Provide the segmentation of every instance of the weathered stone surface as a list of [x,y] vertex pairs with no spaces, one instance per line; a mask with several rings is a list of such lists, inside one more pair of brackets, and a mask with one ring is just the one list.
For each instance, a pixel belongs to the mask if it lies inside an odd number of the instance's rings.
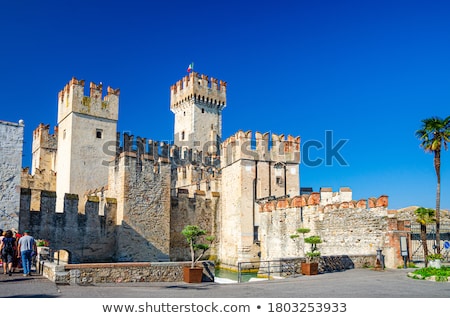
[[[89,285],[103,283],[119,283],[142,282],[172,282],[183,281],[183,267],[191,265],[190,263],[182,262],[173,262],[169,263],[160,262],[156,263],[108,263],[100,264],[96,263],[80,264],[68,264],[61,266],[56,266],[52,263],[45,263],[43,273],[45,277],[59,284],[68,284]],[[204,268],[203,277],[203,281],[214,281],[214,263],[210,262],[201,262]]]
[[22,167],[23,139],[24,127],[23,122],[15,123],[0,121],[0,228],[5,229],[18,228],[19,222],[20,194],[21,175]]

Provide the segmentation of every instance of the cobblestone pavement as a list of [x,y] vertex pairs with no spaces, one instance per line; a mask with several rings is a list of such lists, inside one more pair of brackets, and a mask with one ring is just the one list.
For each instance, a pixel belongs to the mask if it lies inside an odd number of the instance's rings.
[[450,283],[417,280],[407,277],[407,273],[413,269],[401,269],[378,271],[370,269],[354,269],[340,272],[328,273],[312,276],[300,276],[266,281],[266,280],[242,283],[229,283],[225,284],[215,283],[188,284],[183,282],[173,283],[136,283],[102,284],[90,286],[66,285],[58,285],[41,276],[23,277],[21,273],[15,273],[11,276],[0,274],[0,297],[24,298],[28,297],[33,298],[446,298],[450,297]]

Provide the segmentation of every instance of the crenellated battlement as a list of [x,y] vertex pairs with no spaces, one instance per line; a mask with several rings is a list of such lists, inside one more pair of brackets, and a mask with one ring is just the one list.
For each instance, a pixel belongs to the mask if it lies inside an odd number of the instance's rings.
[[348,209],[364,209],[381,208],[379,207],[388,208],[388,195],[382,195],[377,198],[373,197],[366,199],[352,200],[351,193],[348,188],[341,188],[342,193],[346,193],[341,197],[349,199],[348,201],[338,200],[332,201],[328,200],[329,188],[323,188],[325,191],[299,195],[291,198],[284,198],[265,201],[259,203],[260,212],[273,212],[274,210],[292,208],[298,208],[315,207],[318,211],[327,212]]
[[22,169],[21,178],[21,187],[24,188],[41,190],[50,191],[56,191],[56,172],[51,170],[49,171],[42,169],[36,169],[31,176],[30,172],[28,167]]
[[91,82],[89,87],[90,91],[89,95],[85,96],[84,92],[85,88],[85,80],[79,80],[73,77],[58,94],[58,122],[61,122],[66,116],[72,112],[77,113],[84,114],[116,121],[118,120],[118,108],[120,89],[114,89],[108,86],[106,91],[107,95],[103,97],[103,83],[98,84]]
[[225,140],[221,145],[222,161],[222,168],[238,160],[245,159],[263,161],[298,163],[300,162],[300,137],[294,137],[288,134],[287,138],[283,135],[256,132],[254,140],[252,137],[252,132],[250,131],[245,132],[241,130]]
[[39,173],[38,171],[54,171],[55,169],[57,148],[58,148],[58,127],[54,127],[54,132],[52,135],[50,132],[50,126],[42,123],[33,131],[32,152],[32,167],[31,172],[32,174]]
[[57,127],[54,128],[54,132],[52,135],[50,132],[50,125],[45,125],[41,122],[38,127],[33,131],[33,139],[32,150],[33,152],[37,150],[38,148],[42,148],[57,149],[58,129]]
[[193,166],[205,167],[219,169],[220,165],[220,155],[208,153],[204,154],[201,150],[179,147],[173,144],[163,141],[157,141],[124,133],[123,134],[117,133],[117,138],[115,144],[108,147],[108,151],[114,150],[116,158],[124,156],[139,158],[142,157],[151,160],[170,162],[174,165],[179,167],[188,165]]
[[179,109],[183,108],[183,104],[188,101],[193,100],[197,103],[203,104],[205,106],[221,110],[226,106],[226,92],[227,82],[213,78],[202,74],[198,74],[197,72],[193,72],[181,79],[171,86],[171,90],[170,107],[171,111],[175,113]]
[[[117,137],[115,145],[115,149],[116,159],[120,157],[131,157],[157,161],[169,162],[170,150],[170,144],[166,142],[162,142],[153,140],[138,136],[136,137],[127,133],[122,133],[124,134],[117,133]],[[111,147],[107,149],[112,150]]]

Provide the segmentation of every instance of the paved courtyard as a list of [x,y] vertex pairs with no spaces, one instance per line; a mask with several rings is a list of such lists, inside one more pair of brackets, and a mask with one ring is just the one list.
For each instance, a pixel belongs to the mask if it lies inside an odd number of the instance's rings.
[[446,298],[450,297],[450,282],[442,283],[430,281],[416,280],[407,277],[407,273],[414,269],[400,269],[380,271],[369,269],[353,269],[346,271],[322,274],[314,276],[300,276],[283,279],[265,280],[242,283],[216,283],[188,284],[183,282],[173,283],[136,283],[102,284],[91,286],[58,285],[41,276],[23,277],[21,273],[16,273],[11,276],[0,274],[0,297],[63,298]]

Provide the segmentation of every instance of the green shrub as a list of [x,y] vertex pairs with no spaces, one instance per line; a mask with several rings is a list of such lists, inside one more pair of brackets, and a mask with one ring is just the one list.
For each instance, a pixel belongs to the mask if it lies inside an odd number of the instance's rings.
[[434,276],[436,277],[436,281],[445,281],[442,279],[450,277],[450,267],[448,266],[443,266],[439,269],[430,267],[422,268],[418,269],[413,272],[414,275],[419,275],[424,279],[428,277]]

